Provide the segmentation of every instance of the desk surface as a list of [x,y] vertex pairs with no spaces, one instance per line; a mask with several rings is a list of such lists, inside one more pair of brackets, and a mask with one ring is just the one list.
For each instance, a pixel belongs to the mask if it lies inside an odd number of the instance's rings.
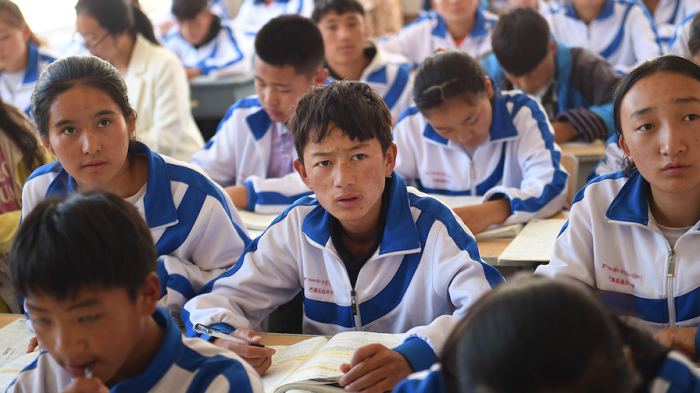
[[605,159],[605,142],[598,140],[597,141],[590,143],[568,142],[561,145],[562,153],[565,154],[570,154],[577,157],[580,162],[596,162]]

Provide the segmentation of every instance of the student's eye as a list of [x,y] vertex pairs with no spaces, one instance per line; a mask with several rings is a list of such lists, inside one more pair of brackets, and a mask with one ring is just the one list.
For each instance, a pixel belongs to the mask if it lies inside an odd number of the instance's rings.
[[80,317],[79,320],[81,322],[91,322],[96,320],[99,319],[100,315],[99,314],[97,315],[92,315]]
[[102,119],[104,120],[100,120],[100,122],[98,124],[99,127],[106,127],[110,125],[111,123],[111,121],[106,119]]
[[48,319],[34,318],[30,318],[32,322],[33,326],[46,326],[49,324],[49,320]]
[[355,27],[359,24],[357,22],[353,22],[348,25],[350,27]]
[[358,161],[361,160],[365,159],[367,156],[364,154],[357,154],[353,156],[353,159]]
[[645,124],[637,128],[638,131],[648,131],[654,128],[654,126],[650,124]]
[[7,40],[12,36],[8,35],[2,35],[4,36],[0,36],[0,41],[5,41]]
[[68,135],[73,134],[77,132],[77,129],[76,129],[72,127],[68,127],[63,130],[63,134],[64,134]]
[[292,89],[278,89],[278,92],[284,94],[286,94],[292,92]]
[[699,116],[695,114],[688,114],[690,115],[686,115],[683,119],[683,121],[693,121],[699,118]]
[[327,160],[320,162],[315,165],[318,167],[325,167],[331,164],[332,163],[328,160]]
[[337,26],[335,25],[331,25],[327,27],[328,30],[333,31],[337,29]]

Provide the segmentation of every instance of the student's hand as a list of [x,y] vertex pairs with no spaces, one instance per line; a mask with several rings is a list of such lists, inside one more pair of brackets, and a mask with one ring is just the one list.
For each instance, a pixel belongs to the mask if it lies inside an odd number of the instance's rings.
[[[229,350],[239,355],[251,365],[261,375],[271,366],[271,358],[275,351],[271,348],[263,348],[236,343],[222,339],[216,338],[211,342],[215,345]],[[254,344],[259,344],[262,339],[255,331],[250,329],[241,327],[234,331],[231,335],[245,340]]]
[[246,186],[231,186],[224,189],[229,195],[232,201],[237,209],[247,209],[248,201],[248,191]]
[[699,357],[695,346],[695,340],[697,331],[697,327],[687,327],[685,328],[664,329],[654,334],[653,337],[658,343],[682,353],[694,361]]
[[413,372],[413,369],[403,355],[380,344],[370,344],[357,349],[353,355],[350,364],[341,364],[340,371],[346,374],[340,379],[339,384],[344,387],[347,392],[380,393],[392,390],[398,382]]
[[201,75],[201,71],[199,68],[195,67],[190,67],[192,68],[186,68],[186,73],[188,78],[190,79]]
[[103,384],[99,378],[94,378],[90,379],[81,377],[73,380],[65,389],[61,390],[61,393],[109,393],[109,389]]
[[511,214],[510,200],[505,198],[493,201],[489,201],[481,204],[455,208],[454,211],[462,220],[474,235],[483,231],[491,225],[503,223]]
[[563,143],[580,136],[579,132],[574,128],[570,122],[551,122],[554,130],[554,141],[558,144]]
[[27,353],[35,352],[34,351],[38,346],[39,350],[45,350],[45,348],[43,344],[38,339],[38,337],[33,337],[30,341],[27,351]]

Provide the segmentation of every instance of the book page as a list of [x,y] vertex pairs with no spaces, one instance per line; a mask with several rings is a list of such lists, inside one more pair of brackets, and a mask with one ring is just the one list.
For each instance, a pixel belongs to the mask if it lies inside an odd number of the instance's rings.
[[556,239],[567,219],[545,219],[543,220],[531,220],[520,233],[503,252],[499,258],[499,261],[517,261],[540,262],[549,262]]
[[263,231],[269,227],[273,221],[277,218],[278,214],[262,214],[244,210],[240,209],[238,213],[247,229],[254,230]]
[[478,241],[483,241],[514,238],[521,232],[524,226],[523,224],[514,224],[510,225],[505,225],[507,226],[499,225],[493,226],[480,233],[475,235],[474,238]]
[[25,355],[30,341],[35,335],[26,325],[27,319],[22,317],[14,321],[1,329],[0,330],[0,368],[11,362]]
[[341,364],[346,363],[350,363],[352,356],[355,350],[366,345],[376,343],[381,344],[389,348],[395,348],[399,343],[401,334],[390,334],[363,332],[344,332],[336,335],[327,342],[317,353],[312,356],[290,377],[285,382],[285,384],[303,381],[307,383],[325,384],[336,383],[343,374],[339,369]]
[[328,340],[326,337],[316,337],[305,340],[293,345],[287,346],[271,346],[276,352],[272,357],[272,363],[270,367],[262,376],[263,387],[266,393],[272,392],[307,359],[311,355],[321,348]]

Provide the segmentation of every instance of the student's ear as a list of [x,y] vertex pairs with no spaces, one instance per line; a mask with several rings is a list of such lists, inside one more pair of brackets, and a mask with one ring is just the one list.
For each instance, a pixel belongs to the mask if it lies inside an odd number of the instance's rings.
[[132,139],[134,135],[135,131],[135,130],[137,115],[135,111],[133,111],[133,112],[129,119],[127,119],[127,125],[129,128],[129,139]]
[[556,56],[558,45],[556,40],[552,40],[550,50],[553,56]]
[[621,148],[625,155],[628,159],[630,163],[633,163],[634,161],[632,157],[630,156],[630,152],[627,146],[626,147],[626,142],[623,135],[621,134],[619,138],[619,143]]
[[387,150],[385,158],[385,177],[389,177],[392,173],[396,164],[397,150],[397,145],[393,142]]
[[150,272],[147,276],[137,296],[137,301],[141,309],[142,315],[152,315],[156,310],[157,303],[161,296],[161,289],[159,276],[154,272]]
[[43,145],[51,154],[55,156],[56,155],[51,146],[49,141],[46,139],[42,137],[41,136],[41,141]]
[[302,180],[309,189],[313,190],[312,186],[309,184],[309,180],[308,175],[304,167],[304,166],[298,158],[294,160],[293,165],[295,169],[299,174]]
[[485,92],[487,97],[490,101],[494,94],[493,86],[490,78],[488,77],[486,77],[485,84]]
[[26,25],[26,22],[22,30],[22,36],[24,41],[27,42],[28,42],[31,36],[31,31],[27,23]]
[[318,70],[314,76],[313,79],[313,85],[316,86],[321,86],[325,84],[328,79],[329,75],[329,71],[325,68],[321,68],[323,69]]

